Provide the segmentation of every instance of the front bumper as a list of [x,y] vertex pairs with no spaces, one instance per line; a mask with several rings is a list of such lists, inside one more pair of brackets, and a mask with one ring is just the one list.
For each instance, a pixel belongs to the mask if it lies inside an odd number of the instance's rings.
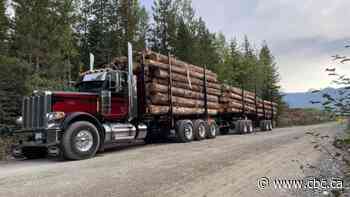
[[41,149],[45,149],[50,156],[58,156],[60,151],[59,148],[60,141],[61,137],[61,130],[57,129],[40,129],[36,130],[21,130],[14,132],[14,137],[19,140],[12,147],[12,155],[15,157],[21,157],[23,156],[25,151],[30,150]]

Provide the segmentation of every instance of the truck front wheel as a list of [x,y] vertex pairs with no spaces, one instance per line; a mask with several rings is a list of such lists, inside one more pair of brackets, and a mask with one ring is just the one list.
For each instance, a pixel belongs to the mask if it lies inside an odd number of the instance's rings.
[[80,122],[75,122],[71,125],[68,128],[65,132],[62,138],[62,147],[63,155],[66,159],[73,160],[78,160],[87,159],[93,157],[97,152],[100,145],[100,137],[99,133],[97,129],[94,125],[89,122],[83,121],[78,121]]

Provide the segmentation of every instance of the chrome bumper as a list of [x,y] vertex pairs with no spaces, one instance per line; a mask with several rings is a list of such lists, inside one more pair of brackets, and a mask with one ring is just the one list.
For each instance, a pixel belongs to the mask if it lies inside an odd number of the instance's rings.
[[61,130],[20,130],[13,133],[18,138],[18,142],[12,146],[12,150],[11,152],[14,157],[21,157],[25,149],[35,148],[39,148],[46,149],[49,156],[58,156],[59,154],[59,147],[61,136]]

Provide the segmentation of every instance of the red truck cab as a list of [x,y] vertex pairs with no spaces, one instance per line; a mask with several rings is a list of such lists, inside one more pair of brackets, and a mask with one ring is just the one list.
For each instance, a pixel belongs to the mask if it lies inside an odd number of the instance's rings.
[[[42,92],[36,91],[30,96],[23,98],[22,121],[22,129],[14,133],[21,139],[14,147],[12,152],[15,157],[22,156],[29,158],[41,156],[45,154],[56,156],[60,155],[67,159],[74,160],[86,159],[94,156],[98,150],[102,150],[110,144],[124,142],[128,143],[139,140],[143,140],[147,134],[147,127],[137,120],[137,95],[136,80],[133,75],[133,71],[132,64],[129,64],[127,71],[122,70],[110,69],[91,70],[83,74],[76,86],[78,92]],[[129,57],[130,63],[133,59]]]

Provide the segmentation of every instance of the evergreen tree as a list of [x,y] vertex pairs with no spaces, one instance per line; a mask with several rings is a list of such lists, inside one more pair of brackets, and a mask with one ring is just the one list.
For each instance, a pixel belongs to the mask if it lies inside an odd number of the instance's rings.
[[217,49],[218,47],[216,43],[216,39],[215,34],[210,33],[210,32],[206,26],[206,25],[202,18],[199,18],[198,21],[194,45],[195,46],[192,53],[190,54],[193,54],[193,63],[197,65],[205,66],[209,69],[216,71],[217,69],[217,65],[219,64],[220,60],[220,55]]
[[196,32],[195,37],[193,42],[193,46],[195,46],[191,49],[194,50],[189,54],[192,55],[192,62],[197,65],[201,66],[205,65],[208,69],[215,70],[220,58],[217,51],[216,41],[215,34],[211,34],[202,18],[199,18],[196,27]]
[[138,18],[136,35],[135,38],[134,43],[135,41],[135,49],[137,50],[141,50],[147,48],[147,41],[150,35],[149,36],[150,30],[149,21],[149,17],[145,7],[141,7],[137,12],[136,14]]
[[0,54],[4,54],[6,50],[6,45],[8,33],[9,22],[7,17],[6,14],[6,8],[5,6],[6,0],[0,0]]
[[44,73],[44,76],[54,78],[66,78],[67,74],[66,63],[70,58],[76,54],[74,51],[74,42],[72,26],[75,20],[74,9],[75,11],[75,7],[74,1],[70,0],[57,1],[51,0],[32,1],[26,0],[13,0],[13,5],[15,13],[14,23],[13,40],[11,50],[13,55],[27,62],[34,67],[36,71]]
[[242,67],[242,55],[239,50],[238,44],[236,38],[234,38],[230,43],[230,62],[229,69],[231,71],[227,72],[232,74],[231,75],[232,78],[230,82],[231,82],[230,84],[234,86],[240,86],[242,81],[243,81],[242,76],[240,72],[243,68]]
[[257,80],[256,78],[259,74],[256,67],[258,62],[258,59],[254,52],[254,49],[253,49],[247,36],[244,37],[243,48],[243,58],[241,70],[240,75],[240,82],[243,89],[251,91],[255,91]]
[[263,99],[269,100],[273,99],[278,101],[280,98],[280,92],[279,94],[280,86],[278,85],[279,81],[279,74],[277,69],[276,64],[269,48],[265,41],[264,42],[260,51],[259,56],[259,64],[263,69],[262,76],[263,74],[263,80],[261,90]]
[[153,50],[158,51],[164,54],[170,53],[174,54],[174,48],[176,40],[176,13],[177,9],[173,0],[155,0],[152,8],[153,12],[153,20],[154,20],[152,32],[152,36],[150,40],[151,44]]
[[176,57],[188,62],[193,63],[194,59],[193,56],[198,52],[195,47],[197,29],[197,22],[195,18],[195,12],[192,6],[192,0],[177,0],[174,4],[177,10],[176,23],[177,28],[176,33],[176,39],[174,45],[175,48],[174,51]]
[[4,56],[0,56],[0,117],[0,128],[5,125],[8,126],[15,125],[15,119],[20,115],[21,111],[22,96],[28,93],[28,88],[26,85],[26,80],[28,77],[29,66],[24,62],[22,62],[15,58],[9,58]]
[[148,30],[148,23],[149,21],[147,12],[145,8],[141,7],[138,0],[121,0],[118,10],[119,18],[120,29],[119,30],[121,34],[120,45],[121,43],[122,54],[127,55],[127,43],[130,42],[134,45],[134,48],[140,50],[145,47],[146,43],[147,36]]
[[108,9],[116,8],[117,5],[111,5],[111,1],[99,0],[94,0],[91,5],[91,10],[92,18],[88,24],[89,28],[88,37],[89,48],[90,52],[95,55],[95,64],[98,66],[107,63],[111,60],[112,56],[112,50],[110,45],[111,38],[110,23],[116,23],[116,21],[110,22],[108,14],[113,13]]
[[79,39],[79,49],[80,59],[82,63],[82,67],[79,69],[80,71],[88,69],[89,61],[90,48],[89,45],[89,21],[92,15],[91,10],[91,1],[89,0],[81,0],[79,5],[78,8],[80,8],[77,12],[79,21],[78,22],[77,26],[75,27],[75,31],[77,32]]

